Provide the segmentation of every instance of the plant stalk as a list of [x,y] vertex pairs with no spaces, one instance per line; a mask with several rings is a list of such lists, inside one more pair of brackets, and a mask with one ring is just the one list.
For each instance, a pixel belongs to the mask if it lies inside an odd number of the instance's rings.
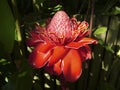
[[69,90],[68,86],[67,88],[67,83],[64,77],[62,76],[60,77],[61,81],[61,89],[64,90]]

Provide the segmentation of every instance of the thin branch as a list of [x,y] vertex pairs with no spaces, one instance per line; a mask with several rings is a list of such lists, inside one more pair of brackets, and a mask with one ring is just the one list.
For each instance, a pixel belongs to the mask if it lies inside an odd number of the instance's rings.
[[89,37],[91,37],[92,31],[93,20],[94,14],[94,8],[95,2],[96,1],[92,0],[92,6],[91,11],[90,24],[90,32]]

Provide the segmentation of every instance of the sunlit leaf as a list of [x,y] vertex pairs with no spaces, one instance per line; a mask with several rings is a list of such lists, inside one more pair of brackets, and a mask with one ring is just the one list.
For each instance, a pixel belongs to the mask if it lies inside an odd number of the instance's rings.
[[96,35],[104,33],[107,31],[107,27],[101,26],[103,27],[99,27],[95,30],[94,35]]
[[58,4],[58,5],[53,8],[53,12],[49,13],[52,15],[56,13],[55,12],[60,10],[64,7],[63,6]]
[[112,52],[110,53],[114,53],[114,51],[111,46],[107,45],[105,47],[106,50]]
[[119,56],[120,58],[120,50],[117,52],[117,56]]
[[26,74],[22,75],[24,76],[19,77],[19,74],[22,74],[20,73],[18,73],[14,75],[9,79],[7,84],[3,87],[3,90],[31,90],[32,80],[31,76],[27,73],[27,72],[26,70]]
[[[22,62],[21,69],[21,71],[17,71],[8,78],[8,80],[7,84],[5,84],[2,88],[2,90],[31,90],[32,86],[32,79],[33,81],[32,77],[33,79],[32,74],[32,68],[30,67],[29,66],[27,62],[25,61],[26,62]],[[25,60],[27,59],[22,59]]]
[[111,14],[114,15],[120,14],[120,7],[117,7],[117,6],[113,8]]
[[10,62],[5,59],[1,58],[3,59],[0,59],[0,64],[3,65],[10,64]]

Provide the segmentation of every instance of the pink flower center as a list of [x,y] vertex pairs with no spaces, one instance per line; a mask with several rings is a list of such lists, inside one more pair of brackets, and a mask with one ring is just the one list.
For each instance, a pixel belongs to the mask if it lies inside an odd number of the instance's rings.
[[[70,41],[71,41],[72,31],[74,30],[74,26],[76,26],[74,24],[69,17],[64,11],[60,11],[56,13],[53,17],[49,24],[47,26],[47,28],[46,26],[48,36],[54,43],[59,44],[61,45],[62,43],[62,45]],[[74,23],[76,24],[78,23]]]

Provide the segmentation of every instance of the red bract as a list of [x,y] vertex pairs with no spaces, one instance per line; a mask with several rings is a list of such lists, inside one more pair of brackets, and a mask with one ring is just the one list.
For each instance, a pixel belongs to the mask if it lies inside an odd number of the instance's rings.
[[32,52],[29,57],[29,62],[33,67],[38,68],[44,68],[48,73],[58,75],[64,77],[66,81],[73,82],[77,80],[80,76],[82,71],[82,62],[88,59],[91,59],[91,51],[89,46],[87,45],[90,44],[96,44],[97,42],[97,41],[91,38],[86,37],[89,33],[88,27],[88,23],[85,21],[79,22],[74,18],[69,18],[69,16],[63,11],[58,11],[53,17],[46,25],[45,27],[44,27],[37,25],[35,29],[30,32],[30,37],[27,41],[27,45],[29,46],[33,46],[34,48]]

